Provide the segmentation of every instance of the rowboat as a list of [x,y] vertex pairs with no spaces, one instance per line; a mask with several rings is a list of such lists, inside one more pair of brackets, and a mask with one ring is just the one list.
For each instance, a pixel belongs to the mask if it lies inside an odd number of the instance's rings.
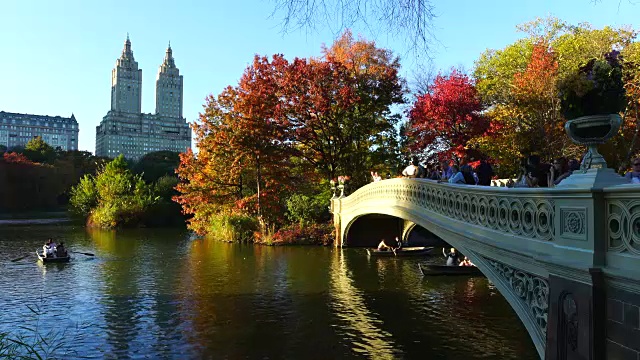
[[431,275],[456,275],[479,276],[484,276],[480,270],[475,266],[452,266],[442,265],[422,264],[418,264],[419,269],[424,276]]
[[390,250],[366,249],[368,254],[371,256],[384,257],[392,257],[396,256],[400,257],[417,256],[424,256],[429,255],[435,247],[406,247],[394,251]]
[[71,257],[67,254],[67,256],[65,257],[45,257],[44,255],[44,251],[42,250],[36,250],[36,254],[38,258],[38,260],[45,264],[48,263],[65,263],[70,261]]

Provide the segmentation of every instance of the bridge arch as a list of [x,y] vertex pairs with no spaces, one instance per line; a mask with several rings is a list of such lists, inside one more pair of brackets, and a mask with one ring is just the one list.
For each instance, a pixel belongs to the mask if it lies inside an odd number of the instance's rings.
[[397,217],[384,214],[373,213],[369,214],[364,214],[354,219],[348,224],[348,228],[344,235],[344,243],[350,247],[376,247],[381,239],[390,240],[401,237],[403,232],[405,220]]
[[344,238],[348,239],[354,223],[371,215],[383,215],[409,221],[413,223],[406,228],[403,236],[407,235],[417,224],[445,241],[466,255],[496,287],[505,298],[521,320],[530,335],[538,353],[543,357],[545,350],[549,288],[548,279],[549,273],[542,267],[534,263],[530,258],[514,256],[510,254],[498,260],[495,255],[505,251],[488,245],[482,245],[478,240],[482,236],[462,229],[451,230],[450,225],[445,225],[412,209],[398,206],[377,209],[375,212],[363,212],[348,221],[343,232]]

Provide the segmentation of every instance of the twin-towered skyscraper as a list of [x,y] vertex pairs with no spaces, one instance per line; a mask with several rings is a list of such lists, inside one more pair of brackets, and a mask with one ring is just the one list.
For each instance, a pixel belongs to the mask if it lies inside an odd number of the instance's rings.
[[191,130],[183,115],[183,78],[175,64],[170,43],[167,49],[164,60],[159,69],[156,82],[156,114],[148,114],[142,113],[141,101],[142,89],[142,72],[134,58],[130,40],[128,34],[123,51],[112,72],[111,109],[96,128],[96,155],[113,158],[123,153],[126,158],[137,160],[145,154],[153,151],[166,150],[183,152],[190,148],[191,142]]

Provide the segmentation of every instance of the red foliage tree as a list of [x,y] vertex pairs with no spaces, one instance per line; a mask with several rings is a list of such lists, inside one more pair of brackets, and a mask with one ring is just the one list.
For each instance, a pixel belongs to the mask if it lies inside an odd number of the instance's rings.
[[412,151],[424,153],[428,157],[437,156],[442,159],[449,159],[453,157],[457,162],[467,154],[466,144],[469,140],[484,133],[488,126],[488,121],[481,113],[483,106],[476,90],[469,77],[454,69],[449,75],[444,76],[440,74],[435,79],[431,93],[424,94],[418,97],[409,112],[409,121],[407,134],[410,140],[409,146]]
[[6,152],[3,154],[3,158],[6,163],[15,164],[35,165],[34,164],[34,162],[33,162],[27,158],[24,154],[15,152]]
[[296,154],[306,160],[308,164],[319,171],[325,179],[335,178],[339,169],[344,171],[347,164],[350,153],[352,138],[349,134],[353,127],[347,126],[350,112],[359,99],[355,92],[356,82],[353,77],[349,76],[347,68],[340,63],[332,61],[320,61],[301,59],[296,58],[291,64],[282,82],[283,89],[287,100],[282,107],[286,112],[286,116],[282,120],[288,132],[288,137],[295,145]]

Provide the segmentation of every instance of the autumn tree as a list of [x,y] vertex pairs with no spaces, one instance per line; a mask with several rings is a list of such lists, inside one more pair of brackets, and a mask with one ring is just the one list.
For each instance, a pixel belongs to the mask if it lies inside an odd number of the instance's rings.
[[408,135],[410,139],[410,148],[415,152],[424,154],[429,157],[437,156],[443,159],[454,159],[458,162],[467,154],[467,144],[469,140],[483,133],[487,128],[488,124],[485,118],[481,113],[483,107],[477,92],[468,76],[454,69],[447,75],[439,74],[435,79],[431,92],[418,97],[409,112]]
[[390,50],[377,47],[375,42],[361,38],[355,39],[350,31],[346,32],[329,47],[323,49],[324,59],[330,62],[337,62],[343,65],[354,82],[353,92],[358,100],[353,104],[340,125],[345,138],[349,140],[347,163],[342,163],[344,171],[351,176],[353,185],[357,187],[366,184],[369,180],[367,175],[372,168],[383,167],[389,170],[398,166],[400,159],[397,125],[401,118],[401,114],[393,111],[393,106],[404,103],[405,83],[399,76],[400,63]]
[[526,68],[529,62],[535,44],[535,40],[527,38],[518,40],[512,44],[508,45],[503,49],[497,50],[488,50],[481,54],[478,60],[476,60],[473,75],[476,88],[485,105],[490,106],[508,103],[511,101],[511,96],[512,82],[515,74],[523,72]]
[[352,133],[354,126],[351,109],[358,104],[359,99],[356,93],[356,82],[342,63],[330,61],[295,59],[286,72],[282,82],[287,101],[282,105],[287,115],[282,119],[289,140],[293,143],[292,149],[311,166],[317,169],[324,179],[332,179],[352,171],[349,166],[354,137]]
[[577,151],[575,147],[564,133],[564,120],[560,114],[559,99],[557,95],[558,63],[552,49],[542,41],[534,45],[526,67],[522,72],[518,72],[513,75],[508,95],[511,101],[495,103],[486,113],[490,123],[488,131],[480,136],[469,141],[471,146],[476,146],[483,152],[499,162],[501,172],[513,177],[519,170],[519,159],[531,154],[538,154],[548,159]]
[[[501,176],[511,175],[513,168],[517,166],[520,157],[535,153],[540,154],[545,162],[557,156],[579,157],[583,150],[571,143],[562,130],[565,120],[559,113],[556,99],[557,91],[553,86],[591,59],[599,58],[613,49],[618,49],[624,54],[633,47],[636,31],[628,28],[613,28],[593,29],[590,24],[571,25],[553,17],[533,20],[518,27],[526,36],[500,50],[488,50],[480,56],[475,66],[474,75],[477,90],[488,109],[486,114],[492,124],[485,135],[473,139],[470,145],[477,146],[496,160],[506,170]],[[629,146],[636,124],[627,117],[620,133],[600,150],[613,167],[624,157],[617,155],[624,152],[624,148]]]
[[237,86],[229,87],[216,97],[210,96],[199,121],[193,127],[199,150],[197,155],[190,151],[181,155],[181,162],[177,172],[181,180],[177,187],[180,193],[175,199],[181,203],[185,212],[193,215],[190,227],[203,234],[221,214],[255,216],[264,225],[281,226],[289,197],[295,192],[310,196],[325,197],[318,185],[339,175],[349,175],[356,179],[352,185],[358,186],[368,182],[366,177],[372,167],[389,160],[398,151],[395,126],[399,117],[389,109],[393,104],[402,101],[403,85],[398,75],[399,63],[388,50],[378,49],[375,44],[361,39],[356,41],[349,33],[329,49],[325,49],[323,58],[286,60],[282,55],[255,58],[253,64],[246,69]]
[[61,177],[53,166],[48,164],[34,163],[21,153],[11,152],[5,152],[0,158],[0,212],[6,211],[10,212],[57,209],[59,205],[58,198],[65,190]]
[[205,227],[211,215],[224,209],[231,210],[235,208],[255,215],[263,225],[273,222],[284,215],[282,193],[295,184],[296,174],[292,172],[289,165],[290,148],[286,141],[285,124],[281,121],[283,92],[280,84],[289,63],[280,55],[276,55],[271,59],[256,56],[252,65],[248,67],[236,87],[228,87],[217,97],[208,97],[205,111],[200,118],[200,122],[193,125],[200,151],[197,157],[190,151],[181,155],[181,163],[177,172],[183,181],[177,186],[181,194],[175,199],[183,205],[184,211],[195,215],[191,227],[200,232],[206,232]]

